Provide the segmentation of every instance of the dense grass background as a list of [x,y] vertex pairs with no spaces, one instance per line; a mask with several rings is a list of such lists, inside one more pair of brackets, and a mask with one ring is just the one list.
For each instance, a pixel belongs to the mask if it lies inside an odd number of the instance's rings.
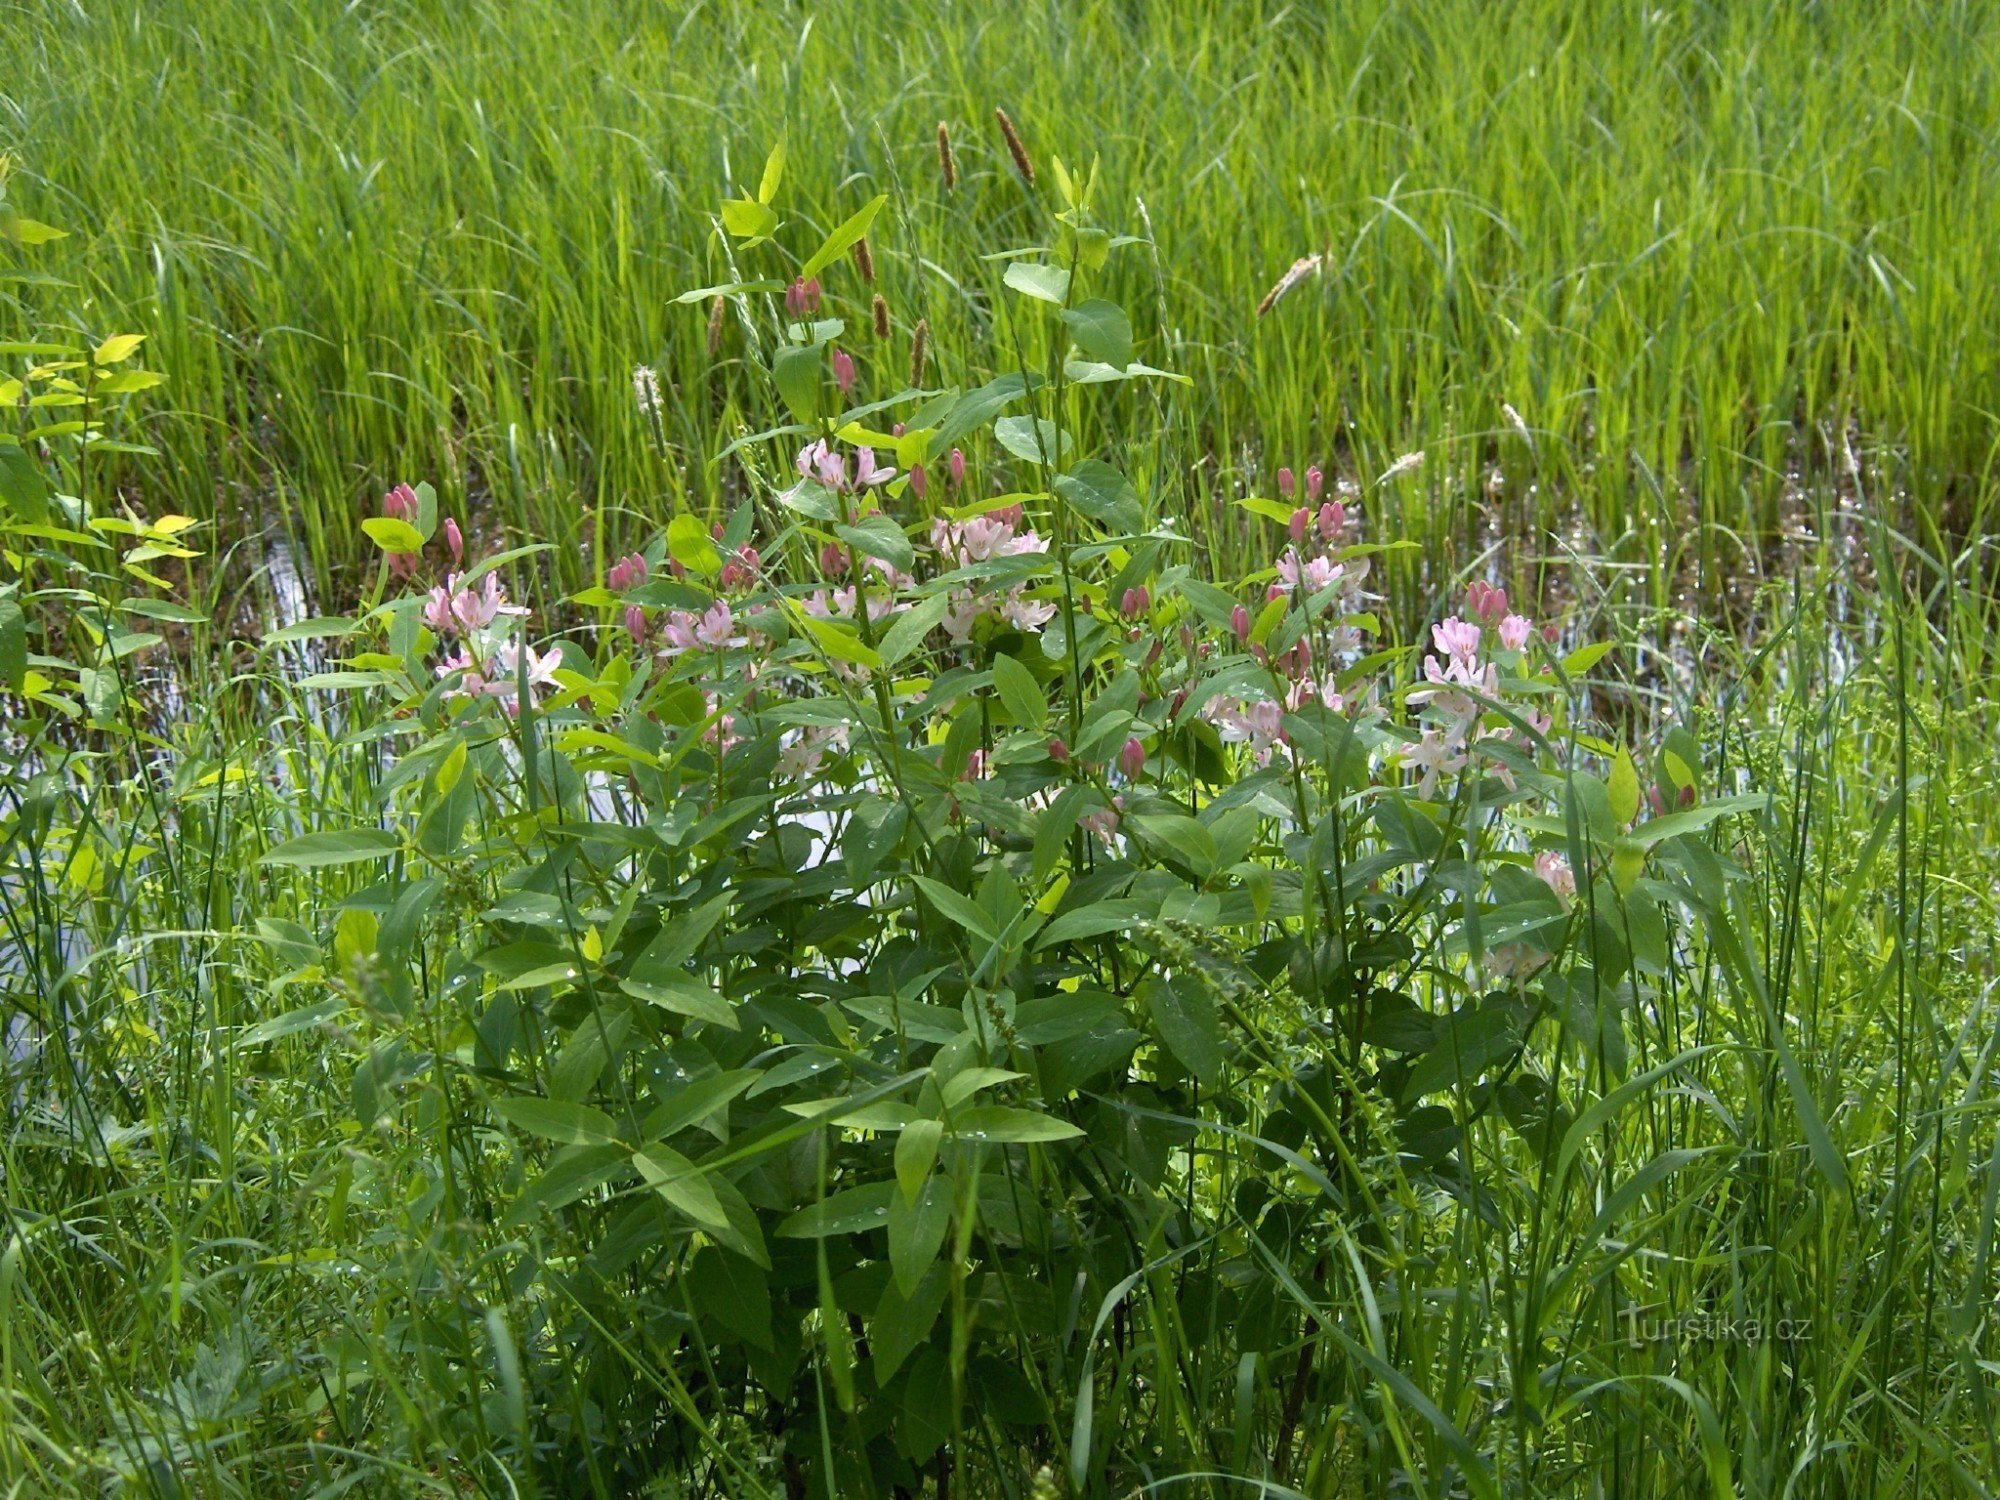
[[[2000,215],[2000,23],[1984,4],[1278,3],[923,5],[377,0],[273,7],[247,0],[11,4],[0,144],[19,158],[16,199],[73,230],[84,296],[62,310],[91,329],[149,327],[174,400],[155,425],[172,461],[143,479],[188,513],[290,528],[324,579],[356,556],[353,517],[395,477],[434,476],[449,502],[473,490],[514,530],[573,544],[563,581],[582,576],[600,528],[614,544],[727,481],[707,460],[750,413],[734,330],[717,371],[703,349],[706,308],[668,305],[681,290],[729,279],[708,217],[726,186],[752,184],[770,144],[788,129],[794,253],[877,190],[893,195],[876,247],[897,326],[883,377],[907,367],[910,328],[928,315],[944,380],[972,379],[1007,356],[989,337],[999,267],[977,259],[1042,233],[990,123],[1004,104],[1039,158],[1101,159],[1106,216],[1156,247],[1119,258],[1112,290],[1151,332],[1146,356],[1198,377],[1160,400],[1172,441],[1137,464],[1158,500],[1228,542],[1212,497],[1267,484],[1274,464],[1318,458],[1365,479],[1416,447],[1433,457],[1384,523],[1467,554],[1492,524],[1532,538],[1555,532],[1648,568],[1660,603],[1693,558],[1730,550],[1718,529],[1769,534],[1813,508],[1830,447],[1850,436],[1893,453],[1919,526],[1974,531],[1991,495],[1997,285],[1986,227]],[[643,360],[667,376],[664,456],[634,412],[628,375]],[[1252,309],[1294,258],[1320,250],[1329,266],[1260,322]],[[965,181],[943,193],[933,143],[938,120],[952,128]],[[866,302],[846,269],[829,286],[860,325]]]
[[[1420,447],[1424,467],[1368,500],[1371,525],[1427,543],[1391,602],[1415,618],[1496,538],[1518,543],[1511,569],[1576,558],[1565,584],[1586,612],[1615,594],[1635,608],[1582,629],[1636,631],[1658,607],[1712,602],[1715,576],[1798,566],[1804,582],[1759,593],[1760,637],[1696,626],[1640,646],[1630,714],[1695,724],[1723,770],[1782,794],[1751,847],[1743,966],[1704,971],[1637,1024],[1648,1055],[1719,1045],[1602,1143],[1608,1181],[1668,1147],[1717,1147],[1661,1198],[1637,1259],[1591,1235],[1594,1203],[1553,1205],[1533,1244],[1445,1221],[1411,1232],[1434,1284],[1388,1310],[1388,1353],[1456,1422],[1493,1421],[1499,1477],[1518,1495],[1982,1495],[2000,1488],[1992,1361],[2000,1170],[1995,1144],[1993,610],[1981,547],[1994,498],[2000,11],[1988,4],[1382,4],[657,5],[615,0],[264,4],[254,0],[38,1],[1,7],[0,135],[21,207],[75,232],[40,259],[79,289],[28,289],[3,322],[152,331],[149,361],[173,376],[147,419],[165,455],[121,475],[146,506],[220,518],[223,544],[268,530],[294,541],[327,608],[346,606],[364,551],[354,522],[393,479],[428,477],[493,531],[556,541],[554,585],[737,483],[719,449],[771,419],[733,323],[719,364],[704,351],[706,308],[669,299],[730,276],[707,215],[788,129],[787,245],[802,251],[874,191],[893,195],[875,244],[896,335],[856,345],[868,380],[899,385],[918,316],[934,330],[937,379],[964,384],[1009,361],[995,252],[1044,233],[990,123],[1005,104],[1040,160],[1101,158],[1106,215],[1151,242],[1112,263],[1154,360],[1196,381],[1117,397],[1092,433],[1147,436],[1120,460],[1232,570],[1247,550],[1224,501],[1314,458],[1364,482]],[[252,932],[260,916],[329,928],[338,892],[255,866],[278,836],[370,819],[380,759],[281,681],[279,654],[236,655],[196,628],[166,785],[107,761],[74,838],[52,850],[11,834],[0,896],[10,1027],[50,1026],[0,1135],[0,1494],[507,1493],[533,1421],[589,1427],[534,1348],[521,1386],[516,1246],[437,1208],[453,1142],[487,1128],[474,1099],[359,1129],[350,1092],[359,1043],[339,1028],[271,1026],[304,1000]],[[1806,1340],[1670,1340],[1634,1352],[1537,1303],[1556,1260],[1576,1246],[1606,1287],[1641,1263],[1666,1305],[1812,1327]],[[1491,1407],[1499,1379],[1558,1352],[1617,1386],[1555,1439]],[[1830,1191],[1776,1068],[1773,1034],[1787,1035],[1850,1183]],[[1229,1465],[1231,1451],[1133,1407],[1120,1451]],[[1509,1214],[1538,1215],[1535,1172],[1497,1136],[1485,1145]],[[1321,250],[1329,266],[1261,320],[1253,308],[1288,264]],[[1328,1421],[1311,1493],[1364,1485]],[[663,444],[633,406],[636,362],[664,372]],[[660,1494],[736,1484],[709,1456],[660,1475]],[[1258,1386],[1248,1409],[1198,1415],[1268,1436],[1277,1391]],[[964,181],[947,196],[934,164],[936,122],[952,127]],[[668,1386],[672,1350],[634,1345],[632,1380]],[[122,876],[78,869],[77,844],[135,857]],[[828,288],[858,328],[866,299],[845,265]],[[225,626],[230,574],[195,576]]]

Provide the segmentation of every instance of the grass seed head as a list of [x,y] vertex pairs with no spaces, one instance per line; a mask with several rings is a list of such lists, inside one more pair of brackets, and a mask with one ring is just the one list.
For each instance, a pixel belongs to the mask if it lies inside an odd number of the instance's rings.
[[1035,170],[1026,148],[1012,120],[1004,109],[996,107],[994,113],[1006,145],[1020,175],[1026,184],[1033,186],[1036,180]]

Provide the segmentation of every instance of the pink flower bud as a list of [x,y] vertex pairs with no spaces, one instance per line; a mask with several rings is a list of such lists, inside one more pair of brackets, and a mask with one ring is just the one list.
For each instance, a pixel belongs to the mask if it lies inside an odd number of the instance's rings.
[[785,296],[787,311],[795,318],[802,318],[818,311],[820,300],[820,283],[815,278],[810,280],[796,279],[787,289]]
[[1543,626],[1541,632],[1544,641],[1550,644],[1555,644],[1560,638],[1561,631],[1559,625],[1552,621]]
[[1144,669],[1149,670],[1157,664],[1163,655],[1164,641],[1156,636],[1153,640],[1144,663]]
[[1146,758],[1146,752],[1143,743],[1136,737],[1131,737],[1124,743],[1119,753],[1118,761],[1120,768],[1128,779],[1137,777],[1143,769]]
[[891,430],[891,435],[899,438],[904,435],[906,428],[905,424],[899,422],[892,425]]
[[1246,607],[1239,603],[1232,610],[1230,617],[1231,628],[1240,643],[1248,641],[1252,627],[1252,619]]
[[909,486],[912,493],[919,499],[924,498],[927,490],[927,476],[923,465],[919,463],[912,463],[909,468]]
[[456,568],[463,560],[463,537],[456,520],[448,517],[444,524],[445,537],[452,564]]
[[628,605],[624,611],[623,620],[626,631],[635,642],[644,641],[647,631],[646,613],[639,605]]
[[1280,496],[1287,499],[1292,498],[1296,491],[1296,480],[1292,469],[1288,466],[1279,468],[1277,475],[1277,485]]
[[1128,619],[1135,619],[1147,613],[1150,607],[1150,595],[1147,588],[1142,585],[1125,590],[1121,600],[1121,614]]
[[1049,758],[1059,764],[1066,764],[1069,759],[1069,753],[1065,742],[1059,737],[1052,737],[1048,744],[1048,752]]
[[1321,537],[1326,540],[1333,540],[1343,528],[1346,520],[1344,508],[1338,500],[1321,505],[1318,514],[1318,526]]
[[1325,477],[1323,471],[1317,466],[1310,466],[1306,474],[1306,493],[1309,504],[1317,502],[1324,488]]
[[1312,519],[1310,511],[1305,506],[1294,510],[1288,522],[1288,530],[1294,544],[1303,543]]
[[400,483],[382,497],[381,508],[383,516],[415,524],[421,507],[414,489],[408,483]]
[[964,483],[966,469],[965,457],[961,449],[954,447],[951,451],[948,463],[949,486],[954,490]]
[[847,550],[838,542],[828,541],[821,547],[818,560],[822,574],[831,578],[844,577],[849,570],[850,560]]
[[856,385],[857,377],[856,369],[852,359],[845,350],[835,349],[832,356],[832,365],[836,383],[843,395],[850,394]]

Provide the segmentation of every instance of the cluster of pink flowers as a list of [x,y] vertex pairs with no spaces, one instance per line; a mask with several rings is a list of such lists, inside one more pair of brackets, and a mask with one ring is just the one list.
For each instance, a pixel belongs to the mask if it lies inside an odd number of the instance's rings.
[[459,698],[489,697],[499,702],[510,715],[519,713],[518,691],[524,674],[530,693],[553,688],[560,659],[556,651],[539,652],[510,638],[499,641],[483,652],[471,642],[438,663],[437,672],[441,679],[463,673],[449,696]]
[[847,458],[822,439],[801,448],[794,464],[802,479],[810,480],[835,493],[855,492],[884,485],[894,478],[897,471],[893,466],[878,465],[874,449],[865,445],[855,451],[853,472],[850,478]]
[[[954,571],[1013,556],[1046,553],[1049,544],[1032,529],[1023,529],[1023,511],[1016,504],[956,522],[940,516],[933,521],[930,541],[943,566]],[[978,620],[992,615],[1024,634],[1038,633],[1055,615],[1055,602],[1030,598],[1024,583],[996,591],[969,586],[953,590],[943,626],[950,639],[961,646],[970,640]]]
[[[1500,695],[1499,661],[1481,654],[1490,629],[1502,654],[1516,662],[1533,634],[1532,621],[1509,610],[1506,592],[1480,581],[1467,590],[1467,618],[1452,615],[1431,628],[1435,652],[1424,656],[1424,684],[1408,693],[1408,702],[1425,710],[1417,743],[1403,750],[1403,765],[1420,772],[1419,795],[1430,796],[1442,777],[1455,776],[1482,758],[1505,784],[1513,785],[1512,771],[1504,761],[1481,756],[1481,744],[1511,743],[1527,749],[1533,739],[1512,725],[1491,726],[1484,723],[1489,707]],[[1519,716],[1531,734],[1546,734],[1551,721],[1529,708],[1522,708]]]
[[662,622],[660,655],[664,660],[688,651],[722,651],[749,644],[749,637],[740,631],[728,600],[716,599],[706,610],[699,613],[686,609],[669,610]]
[[[446,697],[459,700],[486,698],[498,702],[509,714],[518,713],[521,684],[525,681],[531,693],[552,689],[561,658],[556,651],[539,652],[517,640],[515,621],[527,618],[529,609],[509,602],[504,584],[496,573],[488,572],[474,583],[460,567],[464,560],[464,537],[456,520],[447,517],[440,528],[452,570],[424,593],[420,619],[439,641],[453,645],[433,667],[440,680],[455,679]],[[421,504],[417,491],[407,483],[393,487],[382,497],[381,514],[414,526],[420,524]],[[420,554],[389,554],[391,572],[401,580],[414,575]]]
[[[419,524],[421,504],[415,489],[407,483],[400,483],[383,495],[380,508],[384,517],[402,521],[414,527]],[[462,563],[464,547],[461,530],[454,519],[446,518],[442,528],[452,567],[456,568]],[[414,553],[391,553],[387,559],[391,576],[399,581],[408,580],[415,572],[420,556]]]
[[502,616],[525,616],[530,612],[524,607],[508,603],[505,589],[497,574],[488,572],[476,588],[466,584],[462,573],[450,573],[443,583],[429,590],[423,610],[424,623],[443,640],[491,629]]

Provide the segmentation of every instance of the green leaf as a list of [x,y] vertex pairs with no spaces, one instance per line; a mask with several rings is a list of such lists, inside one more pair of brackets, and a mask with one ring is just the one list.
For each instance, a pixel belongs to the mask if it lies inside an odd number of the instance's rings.
[[669,555],[688,570],[702,577],[711,577],[719,573],[722,565],[720,555],[706,527],[693,515],[683,514],[673,518],[668,525],[667,540]]
[[826,656],[870,668],[881,668],[885,661],[878,652],[869,647],[854,628],[843,623],[818,617],[799,610],[794,616]]
[[887,1227],[891,1200],[896,1194],[896,1183],[881,1181],[838,1192],[793,1214],[781,1223],[774,1233],[780,1238],[815,1239],[855,1234]]
[[1154,978],[1146,985],[1146,1002],[1155,1027],[1168,1051],[1205,1087],[1213,1087],[1221,1080],[1223,1035],[1214,1002],[1202,986],[1186,975]]
[[1061,316],[1080,352],[1089,360],[1109,365],[1122,370],[1131,363],[1133,351],[1133,332],[1129,318],[1121,307],[1105,299],[1092,298],[1064,311]]
[[1029,463],[1059,463],[1068,446],[1060,441],[1061,436],[1050,419],[1023,415],[1002,418],[994,423],[995,440],[1013,457]]
[[904,531],[888,516],[879,513],[864,518],[851,525],[843,524],[835,526],[836,534],[851,547],[864,554],[890,563],[899,570],[907,571],[914,567],[915,557],[913,547]]
[[940,1121],[923,1118],[906,1125],[898,1137],[894,1161],[897,1177],[906,1201],[914,1204],[936,1161],[942,1137],[943,1127]]
[[932,1266],[923,1272],[915,1287],[907,1295],[899,1281],[894,1279],[885,1287],[869,1330],[871,1351],[878,1385],[885,1384],[908,1357],[928,1336],[949,1295],[950,1277],[942,1266]]
[[1070,273],[1063,268],[1030,261],[1014,261],[1008,265],[1003,277],[1004,283],[1010,288],[1031,298],[1059,306],[1065,301],[1069,291]]
[[393,517],[372,517],[362,521],[362,529],[383,552],[395,555],[420,553],[425,543],[422,534],[409,522]]
[[1046,692],[1030,671],[1014,657],[1002,654],[993,659],[993,672],[996,689],[1010,716],[1022,727],[1038,733],[1046,727],[1048,708]]
[[800,278],[811,279],[849,250],[867,233],[875,217],[886,203],[888,195],[884,193],[878,195],[829,235],[818,251],[800,268]]
[[1047,1143],[1080,1137],[1085,1133],[1070,1122],[1030,1110],[998,1105],[986,1105],[958,1111],[951,1121],[951,1133],[954,1138],[980,1140],[997,1144]]
[[493,1113],[516,1127],[559,1144],[570,1145],[617,1145],[617,1129],[612,1119],[601,1111],[582,1104],[534,1097],[494,1099],[489,1105]]
[[964,895],[934,880],[921,876],[912,876],[914,882],[937,910],[951,921],[990,943],[998,941],[999,932],[984,909]]
[[761,1071],[754,1069],[738,1069],[694,1079],[676,1090],[643,1122],[642,1133],[648,1141],[664,1140],[681,1130],[709,1119],[762,1077]]
[[688,1268],[686,1290],[697,1314],[704,1319],[711,1319],[749,1344],[767,1351],[773,1347],[771,1327],[772,1303],[767,1276],[762,1267],[739,1255],[731,1254],[711,1245],[702,1247]]
[[14,598],[0,598],[0,683],[12,692],[20,693],[25,685],[27,668],[26,622],[23,610]]
[[633,1155],[633,1163],[647,1183],[672,1207],[705,1229],[726,1231],[731,1223],[714,1190],[694,1163],[668,1147],[654,1144]]
[[130,358],[144,341],[146,335],[134,334],[123,334],[109,337],[97,346],[92,355],[93,363],[98,366],[114,365]]
[[0,503],[16,518],[34,524],[42,524],[47,520],[46,483],[40,470],[28,453],[12,440],[0,440]]
[[879,639],[879,656],[884,667],[892,667],[913,651],[931,631],[936,628],[950,608],[950,596],[939,592],[894,615],[890,629]]
[[1082,515],[1116,532],[1128,534],[1141,530],[1143,522],[1138,496],[1124,475],[1107,463],[1094,458],[1083,460],[1067,473],[1057,476],[1054,482],[1055,492]]
[[1635,766],[1628,751],[1621,749],[1612,767],[1608,782],[1608,794],[1612,815],[1621,826],[1629,826],[1637,816],[1641,797],[1641,790]]
[[767,206],[773,202],[781,184],[787,159],[788,139],[787,133],[782,132],[768,156],[762,172],[756,199]]
[[740,1022],[728,1003],[706,986],[690,978],[682,981],[667,974],[646,980],[628,978],[620,983],[621,990],[634,998],[669,1011],[732,1030],[740,1030]]
[[809,425],[818,419],[822,378],[822,344],[783,344],[775,352],[772,362],[772,377],[781,398],[795,419]]
[[767,204],[752,199],[733,199],[723,201],[720,210],[720,218],[725,231],[739,240],[754,242],[769,238],[779,226],[780,221],[777,215]]
[[945,1178],[934,1176],[926,1182],[919,1197],[907,1201],[893,1184],[882,1184],[891,1190],[887,1218],[889,1251],[893,1278],[906,1297],[913,1293],[941,1251],[951,1220],[950,1182]]
[[304,869],[338,866],[380,858],[396,852],[402,845],[396,834],[381,829],[356,829],[348,831],[329,831],[306,834],[291,840],[262,856],[258,863]]

